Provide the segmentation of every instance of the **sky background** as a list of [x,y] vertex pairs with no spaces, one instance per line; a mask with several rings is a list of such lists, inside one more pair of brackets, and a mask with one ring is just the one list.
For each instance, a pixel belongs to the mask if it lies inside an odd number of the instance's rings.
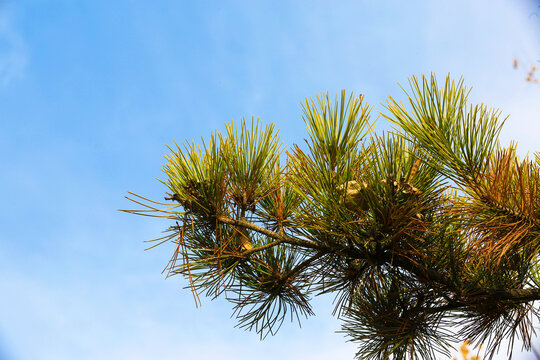
[[[170,257],[171,245],[144,252],[146,240],[157,237],[168,223],[116,211],[134,206],[124,198],[129,190],[155,199],[162,198],[166,189],[159,182],[167,144],[205,137],[228,121],[254,115],[278,125],[284,144],[301,143],[306,136],[299,102],[326,90],[332,95],[342,89],[364,94],[368,103],[374,105],[373,120],[388,96],[402,97],[398,83],[406,85],[408,77],[433,72],[441,79],[449,73],[472,87],[471,100],[502,109],[504,115],[510,115],[503,132],[502,143],[518,140],[520,154],[540,150],[540,85],[524,81],[528,70],[540,61],[540,2],[520,0],[388,1],[43,1],[0,1],[0,194],[3,204],[0,213],[0,360],[127,359],[289,359],[352,359],[356,348],[337,332],[341,324],[331,317],[331,298],[314,299],[315,317],[303,321],[302,328],[287,322],[276,336],[259,341],[257,334],[237,329],[227,301],[203,299],[203,308],[196,309],[185,280],[176,276],[165,281],[161,271]],[[389,128],[380,120],[377,131]],[[518,59],[518,69],[511,67],[514,58]]]

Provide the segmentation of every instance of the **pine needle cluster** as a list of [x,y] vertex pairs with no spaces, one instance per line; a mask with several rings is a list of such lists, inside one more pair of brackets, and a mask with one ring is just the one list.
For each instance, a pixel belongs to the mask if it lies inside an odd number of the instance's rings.
[[449,357],[450,342],[469,340],[484,344],[487,360],[497,352],[502,339],[521,340],[525,349],[531,349],[532,320],[540,315],[534,302],[540,298],[540,157],[520,159],[515,144],[502,148],[498,139],[503,123],[499,111],[468,103],[469,92],[462,82],[447,78],[441,87],[433,77],[411,78],[405,105],[389,97],[383,117],[393,124],[393,131],[376,135],[364,97],[342,93],[332,101],[326,93],[302,103],[308,138],[303,146],[295,145],[286,151],[273,124],[264,126],[258,119],[228,123],[224,133],[216,132],[200,144],[188,143],[172,147],[163,168],[167,190],[165,201],[154,201],[134,194],[130,198],[143,208],[127,212],[170,219],[171,224],[163,237],[153,240],[152,247],[165,243],[173,243],[173,255],[166,268],[168,275],[185,275],[197,303],[201,294],[214,298],[223,295],[231,302],[240,327],[256,331],[262,337],[276,332],[286,318],[296,321],[313,314],[310,298],[327,292],[335,295],[335,313],[343,322],[342,332],[358,344],[358,359],[435,359],[440,353]]

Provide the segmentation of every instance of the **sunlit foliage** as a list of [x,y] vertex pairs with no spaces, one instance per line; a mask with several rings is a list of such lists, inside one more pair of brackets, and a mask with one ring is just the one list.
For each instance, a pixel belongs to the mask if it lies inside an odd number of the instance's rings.
[[164,169],[165,203],[134,195],[129,197],[144,208],[127,212],[171,219],[165,236],[153,241],[153,246],[172,241],[174,254],[166,269],[169,275],[185,275],[198,304],[200,293],[211,297],[224,296],[233,303],[233,312],[242,328],[253,329],[263,337],[278,330],[285,319],[297,320],[313,314],[309,299],[318,294],[331,293],[336,297],[334,314],[343,321],[342,330],[351,341],[359,342],[358,359],[435,359],[441,354],[450,357],[451,342],[468,340],[484,344],[487,359],[493,357],[503,339],[521,340],[525,349],[531,349],[532,320],[539,315],[534,302],[540,298],[540,156],[519,158],[515,143],[504,149],[497,140],[503,123],[499,111],[468,103],[468,91],[461,81],[447,79],[440,87],[434,76],[411,79],[405,103],[389,98],[382,116],[394,126],[391,132],[376,135],[370,109],[363,97],[343,92],[333,100],[325,93],[303,103],[307,142],[285,149],[273,124],[264,125],[258,120],[227,123],[224,133],[215,132],[205,142],[171,146]]

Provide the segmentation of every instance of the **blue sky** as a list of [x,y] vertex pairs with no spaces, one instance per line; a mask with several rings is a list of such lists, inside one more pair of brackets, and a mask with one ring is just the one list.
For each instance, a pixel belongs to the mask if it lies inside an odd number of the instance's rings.
[[[144,240],[156,237],[167,223],[120,213],[116,209],[133,207],[124,197],[130,190],[159,200],[166,189],[154,178],[160,178],[167,144],[208,135],[230,120],[256,115],[266,122],[276,122],[284,144],[301,143],[305,135],[299,101],[323,91],[333,94],[344,88],[364,95],[376,114],[388,95],[402,96],[397,83],[405,84],[409,76],[433,72],[442,77],[449,73],[473,86],[472,99],[501,109],[508,118],[502,141],[517,140],[522,154],[540,149],[540,85],[524,81],[529,68],[540,61],[540,2],[520,0],[464,1],[258,1],[8,1],[0,2],[0,162],[1,168],[0,255],[0,360],[55,359],[210,359],[220,355],[224,359],[352,359],[356,348],[336,332],[340,323],[331,317],[330,298],[314,299],[316,316],[304,321],[302,329],[286,323],[279,334],[260,342],[256,334],[234,328],[230,305],[223,300],[207,301],[197,310],[183,278],[164,279],[160,272],[171,254],[168,246],[145,252]],[[511,68],[514,57],[520,62],[517,69]],[[387,126],[380,121],[379,132]]]

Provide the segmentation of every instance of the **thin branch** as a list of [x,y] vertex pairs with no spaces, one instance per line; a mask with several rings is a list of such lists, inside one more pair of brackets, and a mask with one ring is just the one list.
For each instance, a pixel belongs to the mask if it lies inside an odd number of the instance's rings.
[[[318,243],[310,240],[301,239],[283,234],[279,234],[275,232],[254,224],[243,220],[238,220],[223,216],[217,216],[216,219],[220,222],[231,225],[238,226],[249,229],[255,231],[259,233],[288,244],[309,248],[319,250],[326,250],[327,246]],[[256,250],[256,248],[251,250]]]
[[261,251],[265,249],[273,247],[278,245],[284,242],[281,238],[277,240],[264,245],[256,247],[253,248],[242,252],[242,254],[245,258],[253,253]]
[[438,307],[422,309],[427,313],[437,313],[458,310],[480,304],[484,305],[504,303],[520,304],[540,300],[540,289],[498,289],[494,290],[487,290],[480,294],[474,295],[476,296],[455,300],[450,303]]

